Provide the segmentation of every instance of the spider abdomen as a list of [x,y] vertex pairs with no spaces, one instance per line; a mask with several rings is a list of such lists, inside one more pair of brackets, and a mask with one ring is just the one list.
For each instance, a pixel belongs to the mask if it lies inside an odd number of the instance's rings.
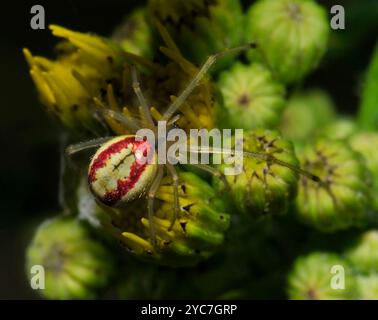
[[147,158],[150,154],[152,147],[147,141],[137,141],[136,136],[130,135],[125,135],[113,139],[106,143],[97,151],[92,160],[89,167],[88,178],[89,187],[92,192],[100,202],[108,206],[115,207],[121,207],[141,195],[150,184],[156,173],[155,153],[150,161],[142,160]]

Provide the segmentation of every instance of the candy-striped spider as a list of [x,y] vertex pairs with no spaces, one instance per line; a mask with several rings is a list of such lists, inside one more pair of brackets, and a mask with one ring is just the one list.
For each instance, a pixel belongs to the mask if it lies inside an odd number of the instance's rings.
[[[71,155],[84,149],[100,147],[93,157],[88,169],[88,178],[89,188],[98,201],[107,206],[121,208],[127,206],[129,202],[137,198],[147,195],[148,218],[152,222],[154,214],[154,200],[162,179],[166,171],[172,178],[174,198],[173,217],[170,228],[172,228],[180,213],[179,192],[179,175],[173,163],[180,163],[179,159],[168,159],[167,163],[162,164],[157,161],[158,156],[156,152],[159,148],[159,137],[154,140],[153,143],[135,134],[142,128],[135,118],[103,107],[102,112],[104,116],[112,119],[129,130],[133,134],[107,138],[103,138],[77,144],[67,148],[67,153]],[[177,114],[188,97],[201,82],[213,64],[222,56],[229,53],[256,47],[254,44],[227,50],[209,57],[202,67],[179,96],[170,104],[162,115],[161,122],[165,124],[167,135],[174,128],[179,117]],[[145,119],[143,126],[157,133],[158,127],[151,114],[150,109],[140,87],[136,68],[132,66],[131,71],[132,75],[133,89],[140,105],[139,111],[141,119]],[[288,163],[283,162],[268,154],[258,153],[242,150],[242,157],[248,157],[285,166],[312,179],[319,182],[318,178]],[[214,147],[215,146],[203,147],[199,146],[195,147],[189,146],[188,153],[220,155],[224,157],[236,157],[237,155],[234,150]],[[207,164],[191,164],[221,179],[227,188],[227,180],[222,172]],[[151,222],[151,239],[155,239],[154,226]],[[148,162],[140,160],[148,158]]]

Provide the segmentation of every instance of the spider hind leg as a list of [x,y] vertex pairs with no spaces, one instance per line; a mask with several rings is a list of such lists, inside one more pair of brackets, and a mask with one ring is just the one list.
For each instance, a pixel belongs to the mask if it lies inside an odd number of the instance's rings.
[[173,211],[173,217],[169,228],[168,231],[171,231],[174,225],[178,218],[180,212],[179,195],[179,176],[176,170],[173,165],[169,164],[167,164],[167,168],[169,172],[172,177],[173,186],[174,206]]
[[156,194],[160,185],[163,175],[163,168],[159,167],[157,174],[150,187],[148,191],[147,196],[148,201],[147,202],[148,218],[150,226],[150,233],[151,241],[154,246],[156,245],[156,231],[154,223],[154,205]]

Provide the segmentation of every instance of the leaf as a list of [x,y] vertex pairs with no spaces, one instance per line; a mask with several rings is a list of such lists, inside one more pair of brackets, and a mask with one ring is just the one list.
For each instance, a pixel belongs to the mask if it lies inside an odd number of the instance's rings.
[[363,87],[362,99],[358,116],[358,122],[361,128],[367,130],[374,130],[378,129],[378,45],[377,43],[373,57],[366,76],[364,88]]

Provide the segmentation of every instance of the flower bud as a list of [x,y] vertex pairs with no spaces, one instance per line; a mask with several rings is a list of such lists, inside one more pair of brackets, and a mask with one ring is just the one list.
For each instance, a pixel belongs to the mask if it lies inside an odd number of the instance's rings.
[[369,202],[368,187],[366,180],[366,172],[362,158],[345,143],[341,141],[334,141],[328,140],[319,140],[315,144],[307,146],[300,155],[301,167],[305,170],[310,172],[320,178],[322,182],[317,182],[310,180],[305,176],[300,177],[299,190],[296,201],[297,213],[300,219],[312,226],[322,231],[329,232],[345,229],[355,226],[362,226],[366,223],[368,216],[368,212],[367,207]]
[[117,27],[115,31],[113,32],[112,39],[117,43],[127,52],[143,57],[150,59],[154,58],[154,44],[153,33],[149,24],[147,14],[145,8],[138,8],[131,13],[124,21],[121,25]]
[[365,232],[359,237],[352,247],[347,250],[346,256],[349,260],[355,267],[359,271],[366,274],[370,273],[374,273],[378,272],[378,230],[372,230]]
[[366,165],[371,175],[372,191],[373,196],[372,201],[375,211],[378,211],[378,155],[376,151],[376,147],[378,146],[378,134],[374,132],[364,132],[355,134],[349,139],[352,149],[360,153],[363,157]]
[[[172,36],[186,58],[198,64],[202,64],[208,56],[239,45],[243,44],[244,28],[244,19],[240,2],[239,0],[186,0],[185,2],[180,0],[150,0],[149,5],[151,15],[166,27]],[[231,64],[235,57],[233,54],[221,58],[211,71],[215,72]]]
[[151,222],[148,218],[145,198],[132,202],[128,209],[120,210],[115,214],[110,212],[109,216],[111,219],[106,228],[121,240],[121,244],[133,254],[146,260],[151,260],[161,264],[176,266],[191,265],[212,254],[223,243],[225,231],[229,228],[230,218],[224,211],[224,204],[210,185],[192,173],[180,172],[179,200],[180,214],[172,227],[174,208],[174,191],[171,179],[167,176],[163,180],[156,195],[154,216]]
[[[257,217],[268,214],[281,214],[286,212],[296,193],[298,178],[298,173],[287,167],[272,160],[244,156],[243,163],[243,171],[239,174],[226,176],[230,189],[233,202],[240,211],[252,216]],[[243,148],[245,152],[251,152],[269,156],[293,166],[298,166],[298,162],[292,145],[289,141],[282,139],[277,132],[260,129],[245,133],[243,139]],[[222,171],[226,166],[222,165]]]
[[280,128],[283,136],[288,139],[298,144],[302,144],[309,140],[313,140],[319,133],[320,128],[329,125],[335,118],[335,108],[330,96],[324,91],[317,89],[313,89],[308,91],[299,93],[291,97],[284,111]]
[[357,132],[357,126],[354,120],[347,118],[343,117],[336,120],[332,123],[328,125],[320,132],[319,136],[323,138],[326,138],[334,140],[345,140],[349,138]]
[[33,282],[33,274],[30,273],[31,268],[36,265],[40,265],[44,268],[45,284],[45,289],[40,291],[43,296],[49,299],[87,299],[94,298],[98,293],[102,289],[107,285],[113,269],[113,263],[112,258],[108,253],[103,245],[92,238],[85,226],[80,222],[69,217],[57,218],[45,222],[38,228],[32,241],[27,250],[27,271]]
[[277,127],[281,117],[285,102],[284,98],[285,90],[283,86],[274,80],[270,71],[261,64],[244,65],[240,63],[236,63],[231,70],[225,71],[221,74],[218,82],[218,86],[221,97],[219,104],[219,120],[222,126],[226,128],[240,128],[244,129],[267,128],[269,129]]
[[335,254],[315,252],[297,259],[288,277],[288,290],[289,298],[295,300],[337,300],[354,299],[356,290],[355,278],[349,265],[343,258]]
[[248,41],[252,41],[257,43],[259,49],[257,53],[251,52],[248,57],[253,60],[256,58],[264,62],[270,66],[279,79],[287,83],[297,82],[302,79],[309,73],[316,68],[326,50],[329,34],[329,22],[326,10],[312,0],[261,0],[256,3],[252,4],[248,12],[247,17],[246,36]]
[[364,275],[360,275],[356,277],[356,283],[358,295],[358,299],[361,300],[378,300],[378,275],[375,273],[365,276]]

